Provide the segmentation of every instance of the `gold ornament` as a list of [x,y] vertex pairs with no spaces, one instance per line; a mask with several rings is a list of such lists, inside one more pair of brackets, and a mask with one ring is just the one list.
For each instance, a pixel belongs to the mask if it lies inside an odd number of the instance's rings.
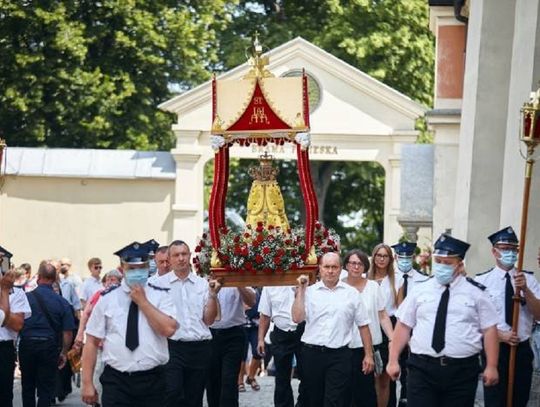
[[246,223],[253,228],[257,227],[258,222],[262,222],[265,227],[271,225],[275,227],[279,227],[286,232],[289,228],[289,223],[285,211],[284,202],[276,176],[279,170],[272,166],[272,157],[266,153],[260,158],[259,166],[251,166],[248,172],[253,180],[248,199],[247,208],[247,216]]

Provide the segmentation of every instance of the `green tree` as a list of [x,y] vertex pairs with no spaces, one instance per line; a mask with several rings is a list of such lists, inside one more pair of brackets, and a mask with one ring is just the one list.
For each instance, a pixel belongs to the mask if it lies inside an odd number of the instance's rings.
[[209,78],[209,68],[217,63],[217,31],[223,30],[229,20],[234,2],[221,0],[202,0],[195,2],[181,2],[169,0],[100,0],[61,0],[35,1],[1,0],[0,5],[0,131],[10,145],[89,148],[114,148],[169,149],[173,143],[170,127],[173,117],[157,109],[156,105],[172,96],[171,88],[186,89]]

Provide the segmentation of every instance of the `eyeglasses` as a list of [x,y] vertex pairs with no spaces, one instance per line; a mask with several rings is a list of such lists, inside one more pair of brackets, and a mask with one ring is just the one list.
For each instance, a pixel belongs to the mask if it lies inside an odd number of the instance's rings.
[[353,267],[362,267],[363,265],[363,263],[361,262],[349,261],[348,264]]
[[385,254],[377,254],[374,256],[381,259],[385,259],[390,257],[389,255]]

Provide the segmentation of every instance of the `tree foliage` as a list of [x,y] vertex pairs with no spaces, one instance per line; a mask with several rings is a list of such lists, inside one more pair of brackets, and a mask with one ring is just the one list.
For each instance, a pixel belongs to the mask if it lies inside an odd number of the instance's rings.
[[111,148],[168,149],[173,145],[170,128],[173,118],[157,109],[157,105],[171,96],[170,85],[186,89],[209,78],[208,68],[217,63],[217,41],[216,32],[224,29],[229,19],[230,1],[216,0],[200,0],[196,2],[181,2],[169,0],[61,0],[35,1],[3,0],[0,5],[0,131],[10,145],[88,148]]

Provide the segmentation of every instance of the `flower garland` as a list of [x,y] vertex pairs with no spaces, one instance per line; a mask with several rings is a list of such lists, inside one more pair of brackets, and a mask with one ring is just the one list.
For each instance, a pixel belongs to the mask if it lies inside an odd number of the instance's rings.
[[[288,270],[302,268],[305,264],[309,251],[305,244],[305,230],[301,226],[287,231],[271,225],[265,227],[260,221],[254,229],[249,224],[243,232],[235,232],[222,227],[220,231],[220,246],[218,250],[218,256],[225,270],[230,272],[249,273],[255,274],[259,272],[268,274],[285,272]],[[339,238],[333,229],[327,229],[319,221],[315,225],[314,241],[315,251],[318,259],[326,252],[337,251]],[[207,275],[210,271],[210,263],[212,252],[212,245],[207,233],[204,233],[195,249],[194,265],[198,274]]]

